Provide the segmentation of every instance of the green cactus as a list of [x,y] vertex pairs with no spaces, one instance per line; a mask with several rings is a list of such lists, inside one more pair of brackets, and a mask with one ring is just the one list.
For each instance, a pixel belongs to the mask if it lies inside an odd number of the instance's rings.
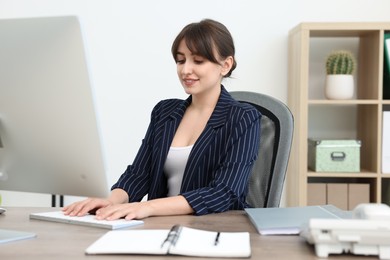
[[356,66],[355,58],[351,52],[342,50],[338,50],[340,51],[334,51],[331,53],[329,55],[326,62],[326,70],[328,75],[333,74],[353,74],[354,71]]

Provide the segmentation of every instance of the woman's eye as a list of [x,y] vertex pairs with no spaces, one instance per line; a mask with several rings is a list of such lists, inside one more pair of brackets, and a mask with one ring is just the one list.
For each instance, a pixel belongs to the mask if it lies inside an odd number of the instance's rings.
[[195,60],[193,61],[197,64],[201,64],[205,61],[203,60]]
[[178,64],[184,64],[185,60],[183,59],[177,59],[176,62]]

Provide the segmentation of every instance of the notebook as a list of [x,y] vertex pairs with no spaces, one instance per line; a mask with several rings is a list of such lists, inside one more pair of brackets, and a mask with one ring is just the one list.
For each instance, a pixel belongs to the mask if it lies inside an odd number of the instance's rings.
[[109,231],[86,249],[86,254],[111,254],[115,255],[120,254],[132,254],[163,255],[175,255],[205,257],[248,257],[251,255],[250,236],[248,232],[219,232],[197,229],[176,225],[171,228],[173,229],[127,230]]
[[0,244],[10,242],[19,240],[28,239],[36,237],[36,234],[34,233],[20,231],[12,230],[0,229]]
[[316,206],[291,207],[281,208],[246,208],[245,210],[252,223],[261,235],[299,235],[302,225],[309,221],[312,218],[333,219],[352,218],[352,212],[348,211],[344,211],[332,205],[320,205]]
[[49,221],[65,223],[82,225],[95,227],[102,228],[111,229],[113,230],[128,227],[139,225],[143,224],[145,222],[138,220],[129,220],[121,219],[109,221],[105,220],[99,220],[95,219],[95,215],[86,215],[81,217],[64,215],[62,211],[53,211],[55,212],[32,213],[30,215],[30,219],[35,219]]

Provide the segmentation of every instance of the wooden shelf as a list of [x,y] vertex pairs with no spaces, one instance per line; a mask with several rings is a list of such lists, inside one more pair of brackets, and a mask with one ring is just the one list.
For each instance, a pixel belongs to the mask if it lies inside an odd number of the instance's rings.
[[307,176],[310,177],[321,178],[325,177],[338,178],[375,178],[377,177],[377,173],[372,172],[364,171],[357,173],[325,173],[321,172],[321,173],[318,172],[308,171]]
[[373,105],[380,104],[382,103],[380,102],[382,101],[369,99],[370,100],[365,100],[359,99],[361,100],[308,100],[308,104],[313,105],[368,105],[375,104]]
[[[382,197],[390,183],[390,175],[381,174],[382,114],[384,107],[390,105],[390,100],[382,100],[383,54],[384,33],[390,31],[390,22],[375,22],[339,23],[301,23],[289,32],[289,82],[288,105],[294,115],[294,135],[293,142],[287,175],[286,196],[288,206],[306,206],[308,200],[307,193],[308,183],[320,183],[326,181],[348,183],[368,183],[370,187],[370,202],[384,202]],[[321,124],[326,120],[314,116],[319,112],[321,117],[323,111],[332,122],[323,125],[330,128],[323,130],[330,134],[344,133],[342,127],[331,120],[338,114],[342,114],[353,130],[348,138],[361,140],[360,161],[362,170],[358,173],[319,173],[308,170],[308,138],[313,134],[317,134],[314,122]],[[328,100],[319,93],[324,82],[325,72],[318,73],[318,68],[325,60],[326,56],[320,57],[330,48],[328,43],[333,41],[344,48],[348,43],[353,42],[356,49],[358,68],[355,74],[356,84],[356,98],[349,100]]]

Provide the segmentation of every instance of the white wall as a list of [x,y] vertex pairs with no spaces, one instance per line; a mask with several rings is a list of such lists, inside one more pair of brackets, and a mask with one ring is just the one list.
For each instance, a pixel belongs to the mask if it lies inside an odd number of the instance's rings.
[[[176,68],[170,53],[170,46],[175,36],[184,25],[205,18],[210,18],[222,21],[230,30],[236,43],[238,66],[231,79],[224,83],[228,90],[247,90],[269,94],[283,101],[287,101],[287,49],[288,31],[300,22],[319,21],[389,21],[390,0],[332,0],[324,1],[302,0],[278,0],[270,1],[248,0],[199,0],[195,1],[181,0],[12,0],[0,0],[0,18],[12,18],[69,15],[78,15],[82,21],[93,86],[96,96],[98,114],[101,126],[109,177],[112,184],[133,159],[145,132],[152,107],[158,100],[170,97],[185,97],[176,75]],[[48,206],[48,200],[40,195],[0,191],[3,196],[3,205],[37,205]]]

